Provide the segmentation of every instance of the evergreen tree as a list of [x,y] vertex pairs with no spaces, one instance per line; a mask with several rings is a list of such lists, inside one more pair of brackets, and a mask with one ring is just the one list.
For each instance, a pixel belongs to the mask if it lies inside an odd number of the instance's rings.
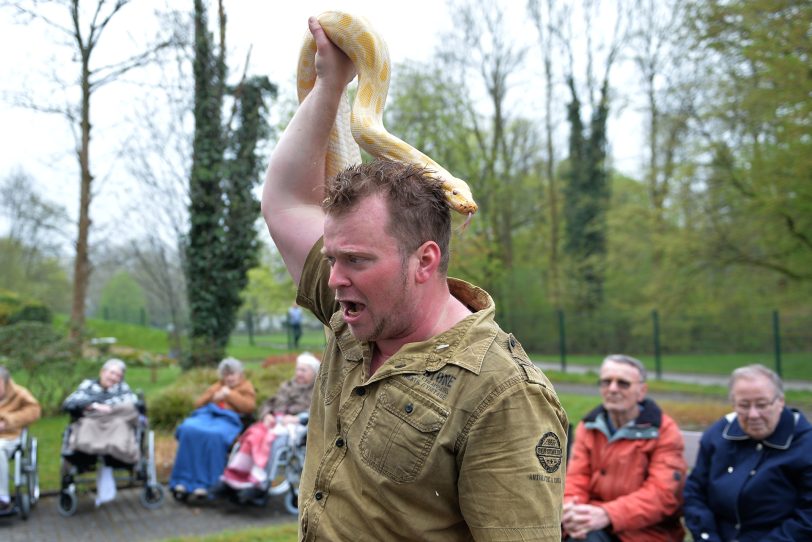
[[581,104],[573,81],[571,77],[568,82],[571,93],[571,100],[568,106],[568,120],[570,124],[569,157],[570,167],[566,180],[564,192],[565,242],[564,247],[575,269],[575,305],[578,310],[594,311],[603,301],[604,268],[607,249],[607,233],[606,212],[609,202],[610,189],[606,165],[606,125],[608,114],[608,83],[605,79],[601,88],[599,102],[593,111],[588,136],[585,131],[581,117]]
[[254,78],[243,81],[228,93],[234,98],[234,116],[239,126],[231,134],[229,125],[224,125],[222,113],[226,94],[225,31],[225,15],[220,4],[220,42],[218,53],[208,28],[206,9],[202,0],[195,0],[195,52],[194,67],[195,87],[193,159],[190,180],[190,228],[187,243],[187,264],[186,268],[191,328],[191,352],[185,366],[214,365],[222,358],[240,306],[240,293],[247,283],[247,272],[256,262],[256,234],[254,224],[259,215],[259,204],[251,191],[259,179],[259,159],[256,154],[258,141],[265,137],[264,98],[267,93],[275,94],[275,87],[265,78]]

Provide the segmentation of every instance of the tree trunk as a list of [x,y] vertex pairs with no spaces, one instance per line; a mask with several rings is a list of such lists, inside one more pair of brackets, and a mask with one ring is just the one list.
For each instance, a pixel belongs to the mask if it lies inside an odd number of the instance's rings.
[[89,47],[82,47],[80,42],[82,57],[82,72],[81,87],[82,93],[81,116],[81,141],[78,156],[80,168],[80,202],[73,284],[73,299],[71,317],[70,336],[79,349],[84,330],[86,293],[91,269],[89,259],[89,233],[91,222],[89,213],[92,196],[91,187],[93,177],[90,170],[89,153],[91,135],[90,110],[90,98],[91,92],[89,63],[90,51]]

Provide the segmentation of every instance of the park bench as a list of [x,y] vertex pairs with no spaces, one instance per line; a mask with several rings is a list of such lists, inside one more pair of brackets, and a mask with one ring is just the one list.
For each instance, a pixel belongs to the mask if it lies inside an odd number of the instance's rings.
[[[694,467],[699,447],[702,431],[683,430],[681,431],[684,441],[684,457],[689,471]],[[569,458],[573,441],[574,441],[574,428],[571,424],[568,429],[567,457]]]

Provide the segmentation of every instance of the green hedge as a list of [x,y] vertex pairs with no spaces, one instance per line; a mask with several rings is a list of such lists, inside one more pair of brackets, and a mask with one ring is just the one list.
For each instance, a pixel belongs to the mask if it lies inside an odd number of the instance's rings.
[[[216,370],[209,368],[199,368],[186,371],[172,384],[147,399],[148,415],[151,426],[160,429],[171,431],[185,418],[192,412],[194,400],[218,379]],[[295,371],[295,364],[291,362],[263,367],[250,367],[246,369],[246,376],[256,388],[257,408],[267,399],[275,394],[282,383],[292,377]]]
[[0,326],[12,325],[19,322],[28,321],[40,322],[50,324],[53,318],[53,314],[49,308],[39,301],[23,299],[15,293],[7,290],[0,289]]

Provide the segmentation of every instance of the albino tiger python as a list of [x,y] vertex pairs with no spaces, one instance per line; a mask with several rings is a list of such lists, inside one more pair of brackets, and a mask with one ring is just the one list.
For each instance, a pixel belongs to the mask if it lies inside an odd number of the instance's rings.
[[[329,39],[347,55],[354,64],[358,75],[358,90],[351,109],[347,98],[341,101],[336,121],[331,132],[327,151],[326,174],[329,178],[348,166],[362,162],[358,144],[374,157],[411,163],[431,170],[434,176],[441,181],[449,206],[469,219],[478,208],[466,182],[454,177],[432,159],[403,141],[387,132],[383,125],[382,114],[388,91],[391,67],[387,45],[365,18],[331,10],[316,17]],[[308,31],[300,52],[297,73],[298,98],[301,103],[314,86],[316,78],[315,61],[316,45],[312,35]]]

